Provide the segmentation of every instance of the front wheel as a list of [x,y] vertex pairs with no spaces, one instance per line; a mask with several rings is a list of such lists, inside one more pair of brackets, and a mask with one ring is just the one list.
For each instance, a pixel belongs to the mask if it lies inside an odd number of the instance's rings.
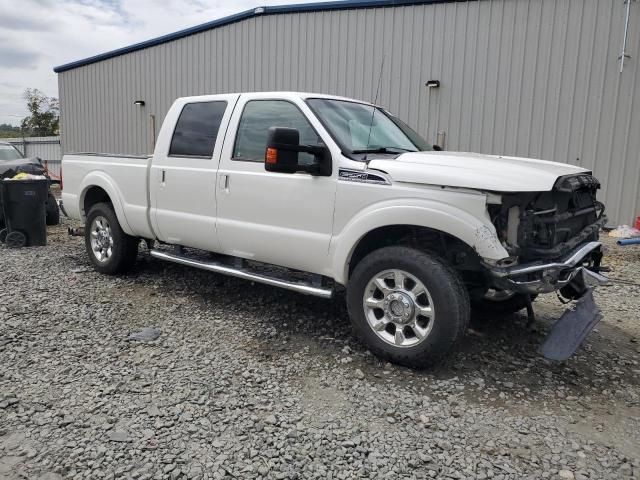
[[110,274],[122,273],[128,270],[134,265],[138,250],[139,239],[128,235],[122,230],[112,206],[107,203],[99,203],[90,208],[86,219],[85,230],[85,246],[91,262],[96,270],[101,273]]
[[369,254],[355,267],[347,288],[347,299],[348,309],[355,332],[376,356],[395,363],[412,367],[424,367],[437,362],[457,344],[465,334],[469,319],[469,300],[467,291],[456,271],[437,257],[412,248],[392,246],[379,249]]

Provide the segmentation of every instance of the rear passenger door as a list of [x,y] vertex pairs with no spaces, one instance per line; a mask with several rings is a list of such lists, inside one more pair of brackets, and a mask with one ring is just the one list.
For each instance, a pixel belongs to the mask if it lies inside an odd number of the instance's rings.
[[176,126],[171,135],[161,135],[154,156],[150,173],[151,221],[158,238],[168,243],[214,251],[220,250],[216,230],[216,177],[225,131],[238,95],[218,95],[210,99],[185,99],[183,104],[174,106],[164,121]]

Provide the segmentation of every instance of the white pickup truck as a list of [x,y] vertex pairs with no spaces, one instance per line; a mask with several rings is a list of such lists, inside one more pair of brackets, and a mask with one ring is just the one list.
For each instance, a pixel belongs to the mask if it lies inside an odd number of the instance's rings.
[[535,295],[557,291],[574,300],[605,279],[598,273],[602,254],[598,234],[606,219],[603,205],[596,200],[597,181],[587,169],[540,160],[430,150],[423,139],[403,122],[380,107],[347,98],[294,92],[264,92],[190,97],[176,100],[165,119],[152,156],[128,156],[88,153],[67,154],[63,160],[64,182],[63,205],[70,217],[83,220],[86,248],[94,269],[110,275],[133,267],[141,240],[146,240],[152,257],[328,298],[343,286],[354,330],[372,352],[385,359],[409,366],[426,366],[447,354],[466,332],[471,309],[507,313],[530,307]]

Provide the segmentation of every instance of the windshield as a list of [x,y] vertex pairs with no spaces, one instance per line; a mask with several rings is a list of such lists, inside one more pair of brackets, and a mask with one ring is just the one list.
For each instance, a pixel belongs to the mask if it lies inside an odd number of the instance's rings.
[[0,161],[6,161],[22,159],[23,157],[21,153],[14,147],[12,145],[0,144]]
[[366,160],[369,153],[392,154],[397,155],[401,153],[428,150],[426,142],[414,131],[403,122],[382,109],[365,104],[343,100],[316,98],[306,100],[308,104],[345,154],[354,159]]

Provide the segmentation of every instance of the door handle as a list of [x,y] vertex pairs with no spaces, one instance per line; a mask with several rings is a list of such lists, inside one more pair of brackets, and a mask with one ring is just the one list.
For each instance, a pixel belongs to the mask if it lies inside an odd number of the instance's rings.
[[165,183],[165,180],[166,172],[163,168],[161,176],[161,182],[164,183]]
[[229,175],[225,174],[221,174],[220,177],[219,184],[220,188],[226,191],[230,190],[229,189]]

